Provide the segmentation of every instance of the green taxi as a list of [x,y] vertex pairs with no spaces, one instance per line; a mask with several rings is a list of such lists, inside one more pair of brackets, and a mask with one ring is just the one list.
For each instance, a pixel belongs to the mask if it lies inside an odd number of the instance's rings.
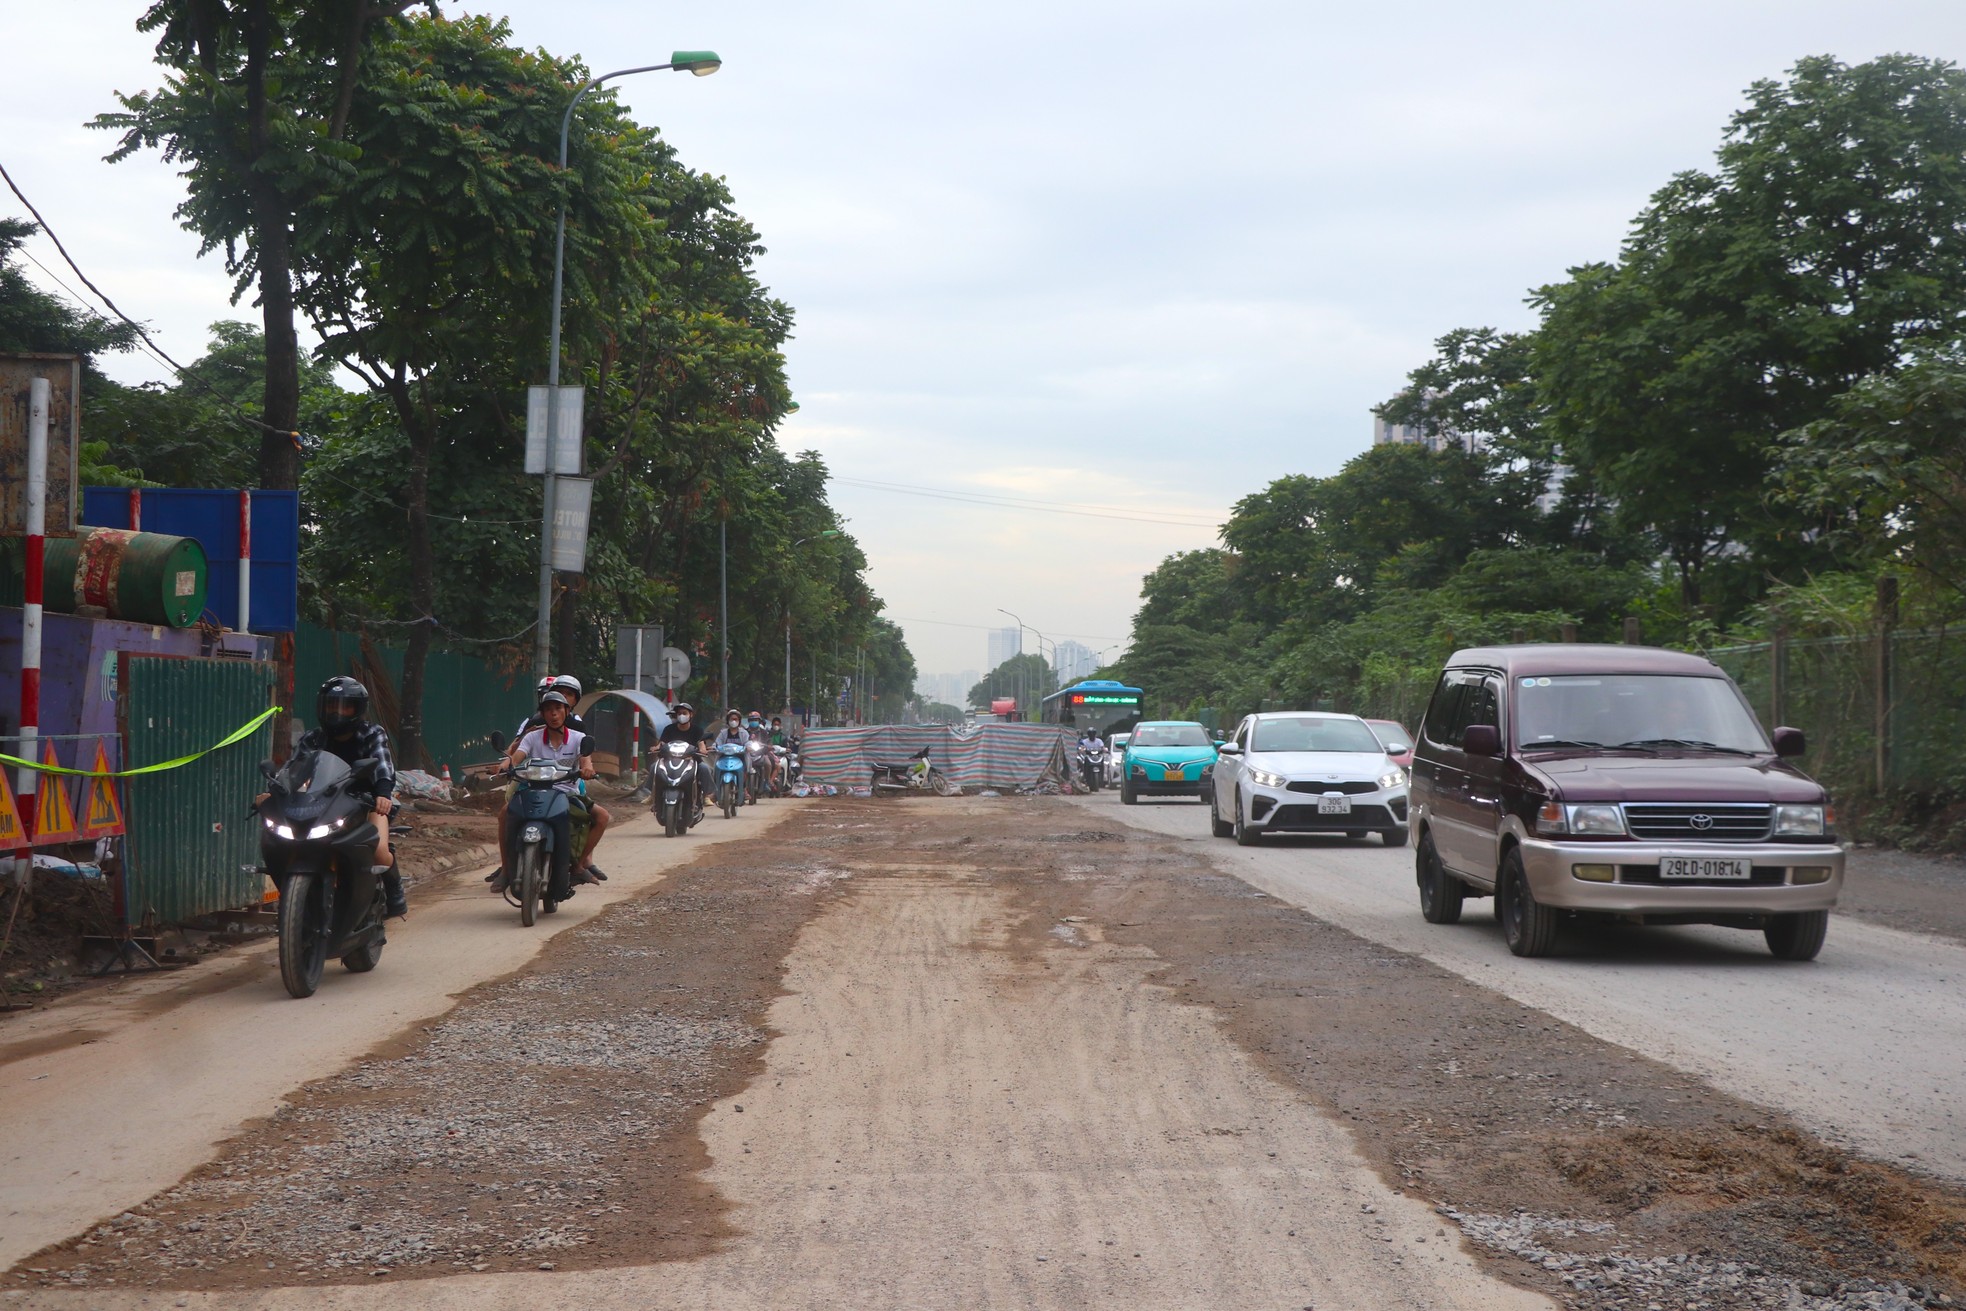
[[1120,791],[1122,804],[1134,804],[1141,795],[1182,795],[1199,797],[1202,771],[1216,760],[1216,747],[1202,723],[1191,721],[1147,721],[1135,725],[1122,758]]

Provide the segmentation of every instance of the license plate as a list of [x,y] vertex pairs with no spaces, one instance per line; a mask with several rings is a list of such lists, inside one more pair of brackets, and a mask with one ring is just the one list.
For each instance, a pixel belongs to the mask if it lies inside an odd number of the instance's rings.
[[1661,879],[1707,879],[1748,881],[1752,876],[1752,861],[1735,858],[1680,857],[1662,857],[1658,865]]
[[1352,810],[1351,802],[1348,796],[1321,796],[1318,801],[1318,813],[1322,815],[1349,815]]

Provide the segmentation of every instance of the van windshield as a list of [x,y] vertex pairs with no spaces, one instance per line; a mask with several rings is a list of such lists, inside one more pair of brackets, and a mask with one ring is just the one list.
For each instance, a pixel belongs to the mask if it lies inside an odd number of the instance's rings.
[[1595,675],[1577,676],[1518,677],[1515,697],[1517,746],[1521,750],[1595,747],[1670,750],[1715,750],[1732,753],[1768,753],[1769,741],[1735,687],[1725,679],[1675,675]]

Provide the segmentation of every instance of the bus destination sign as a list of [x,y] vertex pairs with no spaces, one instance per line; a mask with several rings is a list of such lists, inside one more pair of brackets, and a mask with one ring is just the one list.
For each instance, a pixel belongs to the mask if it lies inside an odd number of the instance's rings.
[[1140,698],[1135,695],[1121,695],[1090,693],[1073,693],[1070,701],[1074,705],[1113,705],[1138,706]]

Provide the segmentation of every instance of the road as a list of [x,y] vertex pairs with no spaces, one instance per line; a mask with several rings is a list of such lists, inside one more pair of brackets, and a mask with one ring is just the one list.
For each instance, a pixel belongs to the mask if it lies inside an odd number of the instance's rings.
[[[1567,931],[1558,956],[1524,961],[1509,955],[1492,914],[1492,900],[1470,901],[1461,925],[1431,926],[1419,915],[1411,851],[1316,837],[1270,839],[1252,849],[1209,836],[1205,809],[1190,800],[1164,800],[1123,807],[1111,791],[1077,801],[1099,816],[1191,844],[1198,854],[1263,891],[1381,945],[1418,956],[1604,1039],[1693,1074],[1740,1098],[1782,1110],[1824,1137],[1876,1157],[1958,1182],[1966,1176],[1966,943],[1837,915],[1821,957],[1808,964],[1779,963],[1766,953],[1760,935],[1725,929],[1597,927]],[[1855,851],[1850,878],[1863,883],[1865,904],[1888,906],[1891,897]]]

